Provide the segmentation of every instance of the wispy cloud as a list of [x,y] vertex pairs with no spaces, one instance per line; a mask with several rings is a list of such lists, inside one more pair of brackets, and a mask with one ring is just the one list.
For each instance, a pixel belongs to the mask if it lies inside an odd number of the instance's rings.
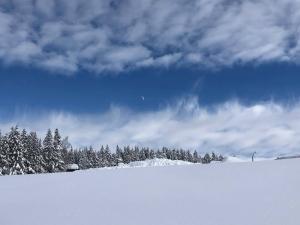
[[91,145],[98,146],[102,144],[117,145],[135,145],[157,147],[164,146],[182,148],[196,149],[203,152],[212,151],[228,154],[239,154],[246,155],[256,151],[262,156],[274,156],[282,154],[300,153],[300,105],[285,107],[272,103],[268,103],[249,106],[242,105],[237,102],[228,102],[211,109],[201,108],[196,98],[179,100],[175,105],[170,105],[157,111],[139,113],[115,106],[105,113],[90,115],[76,115],[68,113],[48,113],[38,116],[32,116],[32,114],[26,114],[11,121],[0,121],[1,128],[5,130],[15,124],[37,131],[44,136],[47,127],[60,128],[64,135],[68,135],[72,143],[77,146]]
[[300,58],[299,30],[300,14],[300,2],[293,0],[259,0],[246,1],[226,0],[142,0],[138,1],[130,0],[119,1],[109,0],[70,0],[25,0],[23,1],[0,1],[0,58],[3,63],[19,63],[33,65],[52,70],[60,70],[71,74],[81,68],[99,73],[105,71],[117,72],[142,67],[164,67],[172,65],[185,66],[189,65],[204,66],[226,66],[239,63],[261,63],[273,61],[280,62],[284,61],[298,63]]

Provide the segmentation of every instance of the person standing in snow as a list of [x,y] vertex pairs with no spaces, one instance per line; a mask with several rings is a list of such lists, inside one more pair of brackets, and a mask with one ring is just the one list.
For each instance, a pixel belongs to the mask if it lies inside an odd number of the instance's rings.
[[257,152],[253,152],[252,157],[252,162],[254,162],[254,156],[256,153]]

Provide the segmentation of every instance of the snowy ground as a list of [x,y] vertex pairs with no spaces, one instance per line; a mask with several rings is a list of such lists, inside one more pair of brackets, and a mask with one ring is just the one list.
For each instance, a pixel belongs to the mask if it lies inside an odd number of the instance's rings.
[[88,225],[96,224],[111,225],[195,225],[199,224],[208,225],[300,225],[300,197],[300,175],[300,159],[292,159],[290,160],[266,161],[251,163],[222,163],[207,165],[189,165],[119,169],[98,169],[68,173],[37,175],[11,176],[0,177],[0,225]]
[[152,159],[150,160],[140,161],[132,162],[128,163],[130,164],[121,164],[117,167],[119,168],[123,168],[148,167],[166,166],[183,165],[188,165],[192,164],[192,163],[185,161],[178,160],[160,159]]
[[[227,156],[226,158],[226,162],[232,162],[230,163],[235,162],[233,163],[238,162],[250,162],[252,161],[251,157],[235,156]],[[261,161],[274,160],[275,158],[276,157],[270,158],[256,157],[255,156],[254,161],[258,162],[256,161]]]

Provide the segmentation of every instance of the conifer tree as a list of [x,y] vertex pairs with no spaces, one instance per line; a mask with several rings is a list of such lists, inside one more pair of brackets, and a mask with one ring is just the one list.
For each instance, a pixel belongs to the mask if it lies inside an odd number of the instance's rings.
[[116,151],[116,156],[117,164],[122,163],[123,163],[123,153],[121,149],[121,147],[120,149],[118,145],[117,144]]
[[97,155],[97,156],[99,160],[99,167],[105,167],[106,163],[105,158],[105,150],[103,146],[101,146],[100,150]]
[[58,171],[63,171],[64,169],[64,164],[62,156],[63,147],[60,133],[59,133],[58,129],[55,129],[53,141],[53,145],[54,151],[52,157],[53,155],[53,160],[55,164],[55,170]]
[[214,152],[212,152],[211,159],[213,161],[217,161],[218,159],[218,158]]
[[129,163],[132,161],[132,156],[131,151],[129,146],[125,146],[127,147],[124,147],[123,154],[123,159],[124,163],[128,164]]
[[53,146],[55,150],[60,151],[61,151],[62,147],[62,143],[60,134],[59,133],[58,129],[55,129],[53,141]]
[[73,149],[72,147],[68,150],[67,151],[65,154],[63,154],[64,159],[63,157],[64,162],[66,165],[69,164],[78,164],[78,161],[76,161],[76,153]]
[[199,158],[198,153],[197,151],[194,151],[193,156],[193,161],[194,163],[198,163],[199,162]]
[[61,170],[60,165],[61,167],[61,156],[59,152],[58,151],[58,140],[56,140],[56,147],[54,147],[54,142],[51,130],[49,129],[43,142],[43,154],[46,166],[46,170],[51,173],[60,171]]
[[207,153],[206,153],[202,160],[203,161],[201,162],[206,164],[211,162],[211,158],[209,154]]
[[112,153],[111,156],[111,165],[109,166],[117,166],[118,165],[118,161],[117,158],[116,153]]
[[80,169],[88,169],[92,167],[92,166],[88,158],[87,153],[87,149],[86,149],[82,151],[79,151],[79,160],[78,164]]
[[96,168],[99,167],[99,161],[96,153],[92,147],[91,145],[88,150],[87,148],[86,151],[85,149],[87,156],[87,157],[90,163],[90,167],[92,168]]
[[7,136],[2,136],[0,132],[0,175],[4,175],[8,174],[9,170],[8,155],[8,149],[9,149],[7,140]]
[[9,170],[9,174],[12,175],[17,175],[24,174],[26,171],[26,160],[24,156],[24,146],[22,146],[20,133],[19,133],[17,125],[16,127],[12,127],[10,132],[9,132],[7,141],[8,147],[8,156]]
[[149,154],[149,158],[152,159],[153,159],[157,156],[156,155],[153,149],[151,149]]
[[23,151],[23,154],[26,160],[25,161],[25,169],[26,173],[35,173],[35,172],[32,168],[33,161],[32,163],[29,154],[29,149],[30,147],[29,142],[29,138],[28,138],[26,129],[23,129],[21,133],[21,143]]
[[29,144],[27,156],[30,163],[30,167],[28,169],[28,173],[41,173],[45,172],[46,165],[42,155],[42,146],[41,141],[37,136],[36,132],[30,132],[30,134],[28,136],[28,146]]
[[146,149],[142,148],[139,155],[139,160],[143,160],[142,161],[147,159],[145,150]]
[[62,149],[61,153],[62,157],[62,160],[66,166],[66,164],[71,164],[75,163],[74,160],[74,155],[71,155],[74,153],[72,147],[72,146],[69,142],[68,137],[65,137],[62,141],[61,146],[62,144]]
[[150,159],[150,152],[149,148],[144,148],[146,159]]

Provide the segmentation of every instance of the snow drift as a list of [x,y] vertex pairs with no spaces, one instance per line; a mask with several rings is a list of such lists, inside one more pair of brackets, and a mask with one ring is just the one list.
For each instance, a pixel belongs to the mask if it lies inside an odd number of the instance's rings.
[[[189,165],[193,163],[185,161],[179,160],[173,160],[161,158],[162,159],[156,158],[154,159],[152,159],[148,160],[131,162],[128,164],[119,164],[117,168],[128,168],[145,167],[149,167],[166,166],[183,165]],[[111,166],[110,168],[112,168]]]

